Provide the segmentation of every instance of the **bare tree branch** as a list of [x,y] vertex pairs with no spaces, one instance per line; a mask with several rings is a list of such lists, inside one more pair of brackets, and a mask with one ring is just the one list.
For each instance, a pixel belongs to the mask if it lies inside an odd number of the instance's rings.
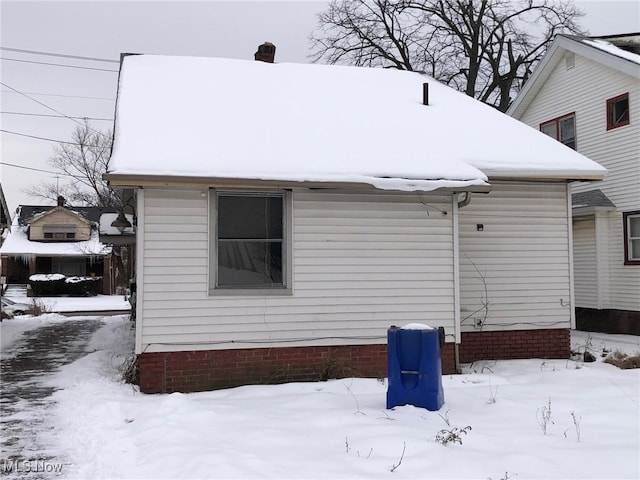
[[557,33],[584,33],[576,21],[583,15],[570,0],[334,0],[325,11],[318,14],[318,29],[310,35],[313,53],[311,57],[314,62],[338,63],[426,72],[443,82],[502,111],[506,111],[513,98],[523,85]]
[[76,128],[69,143],[60,143],[55,147],[54,154],[48,162],[54,170],[60,172],[60,181],[52,182],[43,182],[23,190],[32,197],[53,201],[61,194],[70,203],[77,206],[83,205],[92,206],[117,206],[121,203],[119,196],[111,190],[102,178],[102,174],[106,172],[109,162],[111,147],[111,132],[104,133],[92,129],[86,121],[85,124]]

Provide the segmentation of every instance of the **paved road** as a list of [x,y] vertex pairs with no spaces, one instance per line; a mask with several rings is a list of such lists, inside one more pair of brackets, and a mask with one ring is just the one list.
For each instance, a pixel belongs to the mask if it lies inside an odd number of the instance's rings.
[[0,361],[1,380],[0,405],[0,471],[0,476],[11,478],[40,479],[54,478],[58,475],[50,470],[56,464],[65,463],[64,452],[57,452],[47,445],[42,433],[48,431],[47,418],[48,412],[53,403],[51,396],[56,389],[43,383],[64,365],[70,363],[87,354],[85,348],[91,336],[103,323],[99,319],[71,320],[43,326],[27,332],[18,341],[3,352]]

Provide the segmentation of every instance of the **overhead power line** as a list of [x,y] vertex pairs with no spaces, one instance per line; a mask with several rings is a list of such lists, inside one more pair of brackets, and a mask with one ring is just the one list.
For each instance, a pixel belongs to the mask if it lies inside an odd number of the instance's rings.
[[52,142],[73,145],[80,145],[79,143],[73,142],[63,141],[49,138],[32,135],[7,130],[3,129],[0,129],[0,132],[20,136]]
[[[115,101],[115,98],[109,97],[84,96],[79,95],[59,94],[40,92],[21,92],[28,95],[45,96],[61,97],[70,98],[93,99],[100,100],[104,100]],[[22,94],[19,92],[8,90],[1,90],[0,93],[9,93],[14,94],[18,93]]]
[[103,62],[116,63],[120,62],[117,60],[94,57],[91,57],[75,55],[39,51],[7,47],[0,47],[0,51],[1,50],[9,51],[18,53],[31,54],[56,57],[82,60]]
[[79,66],[53,63],[45,62],[32,61],[28,60],[17,59],[11,58],[1,57],[0,60],[7,61],[11,61],[25,63],[52,66],[71,68],[88,70],[109,72],[113,72],[117,73],[118,70]]
[[0,161],[0,165],[3,165],[11,167],[29,170],[41,172],[55,174],[53,175],[65,176],[73,178],[79,178],[77,177],[69,174],[47,170],[30,167],[23,166],[9,163],[3,162]]
[[72,116],[68,117],[61,115],[46,114],[42,114],[22,112],[18,112],[0,111],[1,114],[10,115],[15,115],[32,116],[52,118],[63,118],[82,119],[96,121],[113,121],[113,118],[101,118],[82,116]]
[[[40,101],[35,99],[12,87],[5,83],[0,82],[0,86],[1,85],[23,96],[56,113],[61,115],[79,125],[83,127],[86,125],[73,118],[70,117],[62,112],[51,107]],[[102,132],[93,129],[87,125],[88,129],[106,138],[108,137]],[[61,143],[69,143],[67,142],[58,142]],[[12,131],[7,133],[13,133]]]

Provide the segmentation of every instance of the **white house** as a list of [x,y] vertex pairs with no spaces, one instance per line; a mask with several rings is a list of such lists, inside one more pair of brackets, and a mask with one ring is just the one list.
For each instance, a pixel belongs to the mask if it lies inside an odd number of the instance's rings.
[[575,303],[578,329],[640,334],[640,33],[595,38],[559,35],[520,94],[515,100],[508,113],[529,125],[540,130],[606,167],[608,173],[603,183],[576,183],[572,185],[573,199],[573,238],[575,277]]
[[531,128],[422,74],[391,70],[336,66],[267,63],[229,59],[135,55],[123,57],[119,81],[113,152],[106,177],[114,188],[137,188],[137,309],[136,342],[142,392],[193,391],[248,383],[314,379],[351,375],[386,377],[386,332],[389,326],[417,322],[445,328],[447,342],[442,352],[443,372],[454,372],[458,363],[481,358],[568,357],[572,311],[569,180],[602,180],[606,169]]

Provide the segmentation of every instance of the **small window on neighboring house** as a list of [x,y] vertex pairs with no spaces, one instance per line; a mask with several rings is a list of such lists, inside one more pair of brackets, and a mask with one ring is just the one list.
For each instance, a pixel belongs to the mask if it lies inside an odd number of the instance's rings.
[[627,212],[623,214],[623,221],[624,239],[625,243],[624,247],[625,255],[625,264],[630,265],[640,265],[640,211],[635,211],[631,212]]
[[559,141],[565,145],[575,150],[576,150],[576,138],[575,117],[575,113],[572,113],[540,124],[540,131],[545,134]]
[[616,128],[630,124],[629,102],[628,93],[624,94],[607,100],[607,130]]
[[43,233],[44,239],[51,240],[71,240],[75,239],[76,235],[75,230],[75,226],[71,225],[44,225],[43,228]]

